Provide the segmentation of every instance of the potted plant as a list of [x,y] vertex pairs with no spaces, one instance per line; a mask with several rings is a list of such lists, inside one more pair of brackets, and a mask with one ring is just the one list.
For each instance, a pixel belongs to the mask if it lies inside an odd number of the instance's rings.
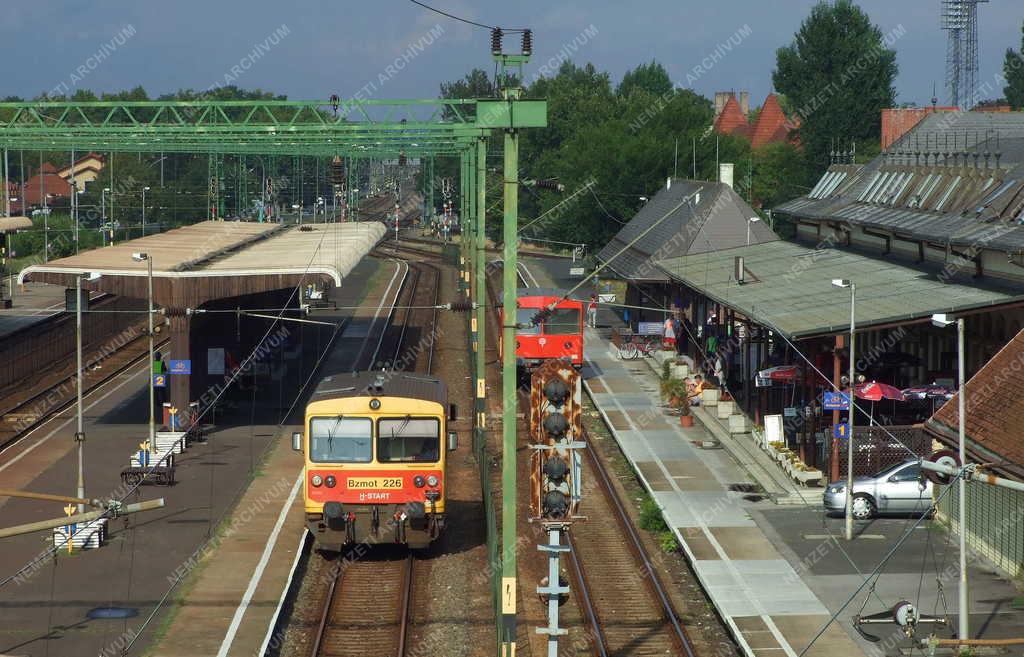
[[694,424],[694,419],[692,415],[689,402],[684,395],[680,409],[680,425],[684,427],[692,427]]

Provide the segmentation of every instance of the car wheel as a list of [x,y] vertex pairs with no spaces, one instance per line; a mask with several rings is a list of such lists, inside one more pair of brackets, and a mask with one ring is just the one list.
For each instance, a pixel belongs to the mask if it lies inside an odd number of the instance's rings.
[[852,501],[852,513],[853,517],[859,520],[867,520],[873,518],[876,513],[876,508],[872,499],[868,496],[864,494],[856,494]]

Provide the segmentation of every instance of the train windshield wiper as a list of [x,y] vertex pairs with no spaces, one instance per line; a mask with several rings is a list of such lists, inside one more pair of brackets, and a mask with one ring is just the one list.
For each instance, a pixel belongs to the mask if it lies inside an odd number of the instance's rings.
[[328,442],[327,440],[328,453],[333,454],[333,449],[332,445],[333,441],[333,433],[338,427],[341,422],[345,417],[340,413],[337,417],[335,422],[329,430],[328,433]]

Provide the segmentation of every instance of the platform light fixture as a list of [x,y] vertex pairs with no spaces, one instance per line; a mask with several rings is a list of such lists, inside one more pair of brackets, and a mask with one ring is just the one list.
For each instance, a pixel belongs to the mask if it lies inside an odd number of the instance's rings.
[[149,365],[149,444],[151,453],[156,451],[155,436],[155,381],[153,375],[154,351],[153,298],[153,260],[147,252],[132,252],[132,259],[137,262],[147,262],[148,311]]
[[855,402],[856,397],[855,392],[856,383],[855,366],[855,309],[856,287],[854,282],[849,279],[831,279],[832,286],[839,288],[848,288],[850,292],[849,364],[848,384],[847,393],[849,397],[849,407],[848,426],[849,432],[847,450],[847,470],[845,520],[845,540],[853,540],[853,470]]

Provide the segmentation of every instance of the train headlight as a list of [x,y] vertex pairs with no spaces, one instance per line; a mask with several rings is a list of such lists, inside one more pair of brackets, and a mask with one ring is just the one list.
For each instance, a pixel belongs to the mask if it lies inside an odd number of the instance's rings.
[[374,398],[369,401],[369,406],[372,410],[376,410],[380,409],[381,405],[381,400]]
[[335,487],[337,482],[335,477],[332,475],[328,475],[325,480],[325,483],[328,488],[332,488]]
[[431,487],[437,487],[439,483],[438,477],[434,475],[429,475],[427,478],[427,484]]
[[311,478],[311,483],[314,487],[318,487],[322,485],[323,481],[322,477],[319,475],[313,475]]
[[418,488],[422,488],[425,484],[425,478],[421,475],[416,475],[413,480],[414,486]]

